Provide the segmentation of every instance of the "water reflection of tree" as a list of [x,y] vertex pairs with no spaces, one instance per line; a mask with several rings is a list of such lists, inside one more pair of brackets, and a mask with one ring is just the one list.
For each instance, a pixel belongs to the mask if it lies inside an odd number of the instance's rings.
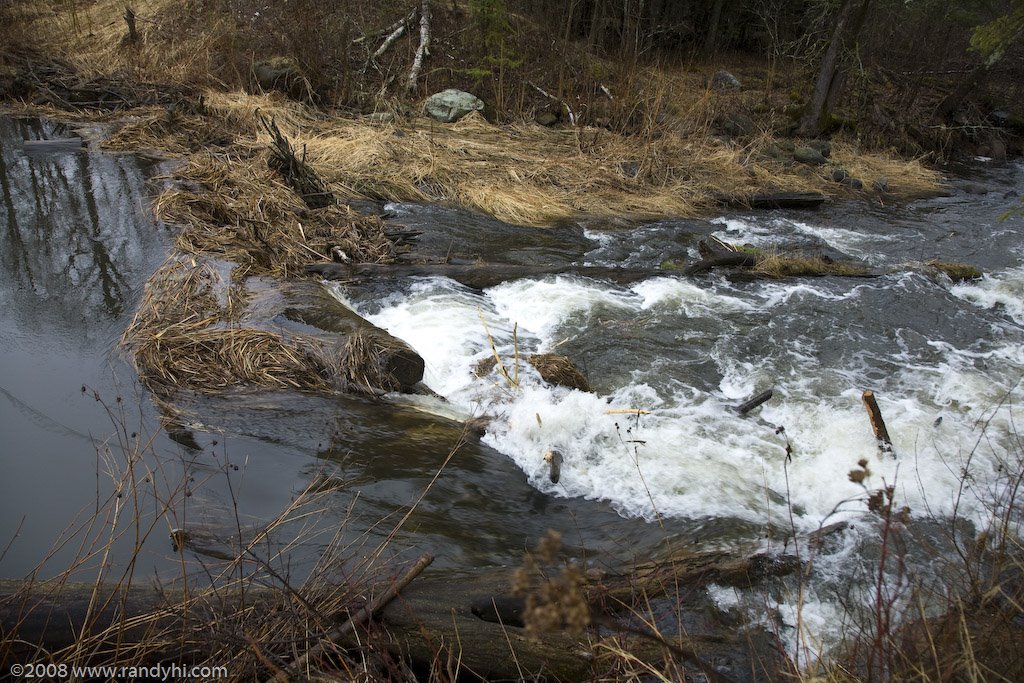
[[81,153],[28,156],[21,151],[21,138],[40,138],[39,126],[7,119],[0,122],[0,190],[6,227],[3,238],[7,246],[0,251],[0,262],[16,308],[27,318],[37,317],[40,305],[66,321],[121,317],[130,305],[130,297],[145,278],[148,256],[158,239],[144,211],[143,174],[132,157]]

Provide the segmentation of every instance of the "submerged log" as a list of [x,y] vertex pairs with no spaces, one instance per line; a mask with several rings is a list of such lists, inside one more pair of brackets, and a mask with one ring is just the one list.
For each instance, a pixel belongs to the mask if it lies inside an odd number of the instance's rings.
[[709,257],[705,258],[689,267],[683,273],[687,275],[695,275],[705,273],[716,267],[736,267],[751,268],[757,265],[757,255],[752,253],[742,252],[735,252],[719,253]]
[[306,266],[306,271],[331,280],[353,280],[383,278],[421,277],[434,276],[447,277],[473,289],[485,289],[511,280],[548,275],[564,274],[606,280],[620,284],[629,284],[654,276],[657,272],[650,270],[635,270],[606,267],[576,266],[543,266],[485,263],[470,263],[380,264],[374,263],[345,264],[341,263],[314,263]]
[[769,400],[773,397],[773,389],[768,389],[737,406],[733,409],[740,415],[745,415],[752,410]]

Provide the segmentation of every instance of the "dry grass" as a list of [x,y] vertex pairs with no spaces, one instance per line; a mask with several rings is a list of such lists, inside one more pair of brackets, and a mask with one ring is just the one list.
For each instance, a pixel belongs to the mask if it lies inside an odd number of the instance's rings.
[[183,388],[206,392],[215,392],[238,386],[325,391],[331,390],[336,366],[316,341],[290,336],[287,340],[273,332],[243,327],[237,323],[245,304],[239,289],[227,282],[219,270],[207,263],[171,260],[150,278],[139,310],[123,337],[124,344],[133,351],[135,364],[145,385],[159,395],[167,395]]
[[567,356],[551,353],[535,354],[528,357],[528,361],[540,374],[543,380],[549,383],[561,386],[578,389],[582,391],[593,391],[587,379],[583,374]]
[[769,250],[759,253],[757,263],[753,268],[755,272],[774,278],[804,276],[823,276],[828,275],[837,276],[860,277],[867,276],[869,272],[864,266],[854,263],[836,261],[819,256],[810,256],[787,254],[776,251]]
[[239,263],[245,273],[266,273],[283,276],[299,274],[306,263],[332,259],[332,253],[343,252],[351,259],[362,262],[389,261],[394,255],[392,243],[383,232],[383,224],[378,218],[359,214],[347,206],[338,205],[312,210],[268,167],[269,152],[258,147],[233,149],[231,153],[197,153],[175,174],[183,183],[164,192],[155,203],[155,213],[163,220],[184,227],[177,240],[177,247],[187,254],[212,255]]

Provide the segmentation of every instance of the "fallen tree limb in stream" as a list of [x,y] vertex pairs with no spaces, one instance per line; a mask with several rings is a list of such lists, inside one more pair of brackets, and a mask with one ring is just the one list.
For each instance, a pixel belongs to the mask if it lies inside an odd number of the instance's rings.
[[336,629],[330,633],[318,644],[270,679],[270,683],[285,683],[308,667],[311,662],[325,653],[329,644],[340,640],[370,619],[391,601],[432,563],[434,558],[428,554],[423,554],[417,561],[402,577]]
[[[357,628],[374,618],[391,636],[384,645],[392,654],[426,670],[441,657],[451,656],[459,670],[487,679],[517,679],[543,675],[559,680],[586,680],[604,657],[626,656],[655,665],[682,655],[700,669],[703,662],[734,660],[742,653],[751,665],[763,667],[770,680],[787,665],[770,634],[737,629],[661,637],[654,633],[638,635],[631,607],[667,594],[674,601],[671,591],[686,585],[687,594],[712,582],[727,586],[750,586],[795,571],[800,565],[796,557],[756,553],[745,555],[723,551],[701,552],[683,551],[587,582],[582,588],[593,613],[592,627],[574,636],[570,629],[557,628],[532,635],[524,628],[480,618],[480,604],[511,594],[512,572],[506,569],[485,570],[453,576],[450,570],[414,581],[431,561],[424,555],[397,580],[288,667],[270,667],[274,681],[296,674],[333,643],[343,648],[362,649],[368,637]],[[187,600],[183,591],[161,591],[149,586],[113,587],[71,583],[48,585],[6,580],[0,583],[0,628],[8,645],[7,656],[45,660],[43,653],[65,653],[84,646],[82,634],[88,634],[89,662],[126,661],[126,653],[145,653],[147,661],[210,661],[224,641],[206,628],[247,605],[272,612],[289,604],[300,605],[297,614],[320,608],[300,589],[253,588],[244,592],[218,591],[210,604]],[[100,594],[102,609],[91,609],[94,594]]]
[[862,395],[862,400],[865,406],[873,432],[877,440],[880,452],[888,455],[895,459],[896,456],[892,442],[873,391],[869,390],[865,390]]

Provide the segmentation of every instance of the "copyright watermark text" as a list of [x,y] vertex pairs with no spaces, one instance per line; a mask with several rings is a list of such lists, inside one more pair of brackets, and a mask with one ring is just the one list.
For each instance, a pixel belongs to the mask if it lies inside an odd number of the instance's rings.
[[228,679],[228,667],[222,666],[168,664],[158,664],[147,666],[101,665],[93,666],[84,666],[49,663],[11,664],[8,671],[12,679],[41,680],[81,679],[173,681],[184,679],[207,680]]

